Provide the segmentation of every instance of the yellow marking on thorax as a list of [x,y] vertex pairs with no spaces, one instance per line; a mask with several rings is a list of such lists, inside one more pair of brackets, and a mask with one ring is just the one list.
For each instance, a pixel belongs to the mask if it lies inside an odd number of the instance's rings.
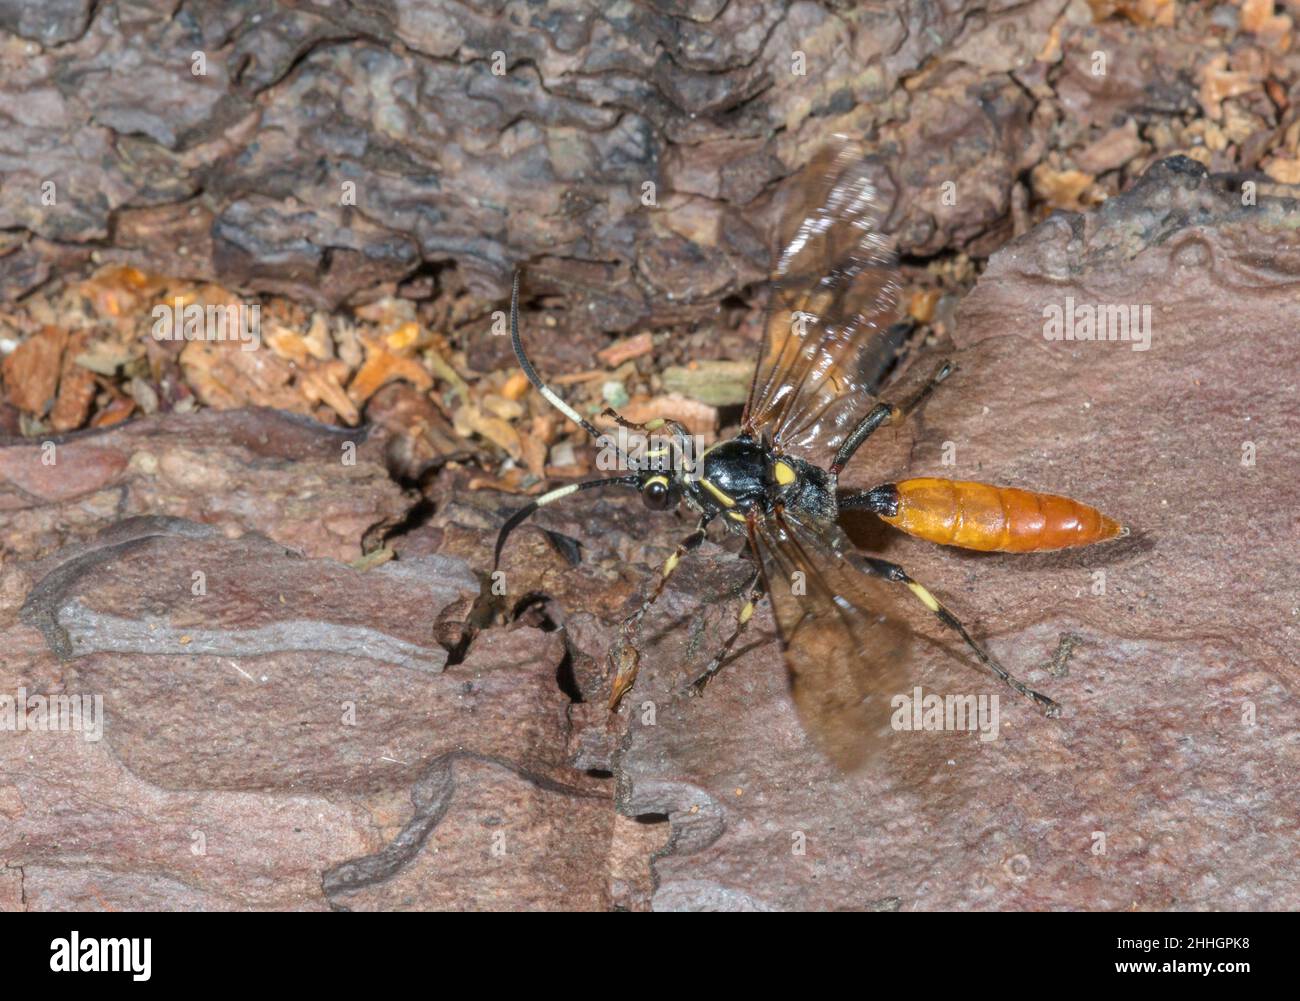
[[779,460],[774,464],[774,472],[778,485],[785,486],[795,482],[797,478],[797,474],[792,466],[783,461]]
[[708,479],[701,479],[700,482],[705,489],[709,492],[722,504],[726,507],[730,508],[735,506],[735,500],[721,490]]

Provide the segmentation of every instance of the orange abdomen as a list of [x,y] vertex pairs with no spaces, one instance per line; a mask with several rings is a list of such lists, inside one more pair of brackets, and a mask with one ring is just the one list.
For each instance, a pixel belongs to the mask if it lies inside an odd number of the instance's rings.
[[932,478],[918,478],[897,482],[898,505],[896,514],[880,517],[911,535],[937,543],[982,551],[1033,552],[1085,545],[1113,538],[1123,533],[1123,526],[1091,507],[1065,497],[979,483]]

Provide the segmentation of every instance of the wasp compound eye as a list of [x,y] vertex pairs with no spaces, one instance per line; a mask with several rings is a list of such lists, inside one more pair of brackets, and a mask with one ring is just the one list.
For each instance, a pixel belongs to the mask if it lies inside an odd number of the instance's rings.
[[642,497],[646,506],[653,510],[661,511],[669,509],[673,503],[673,492],[666,476],[655,476],[646,481],[642,487]]

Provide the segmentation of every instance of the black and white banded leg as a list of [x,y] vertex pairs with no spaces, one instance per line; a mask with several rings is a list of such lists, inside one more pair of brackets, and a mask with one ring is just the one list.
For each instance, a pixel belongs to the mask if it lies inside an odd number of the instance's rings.
[[739,611],[735,627],[733,631],[701,674],[689,683],[686,690],[687,694],[696,696],[701,695],[707,685],[720,671],[732,648],[753,617],[756,604],[764,593],[762,575],[756,569],[746,588],[748,592],[746,602]]
[[619,641],[611,651],[610,657],[615,670],[609,703],[611,711],[616,709],[623,696],[633,686],[639,667],[639,658],[633,641],[643,619],[664,592],[667,582],[680,565],[683,557],[700,545],[704,540],[709,519],[702,516],[697,528],[679,544],[665,562],[658,580],[635,613],[624,620]]
[[706,537],[709,518],[701,517],[699,524],[693,532],[679,543],[663,565],[660,576],[650,593],[643,601],[638,610],[626,619],[623,624],[624,637],[630,637],[637,629],[650,608],[658,601],[664,590],[669,579],[679,566],[683,557],[688,553],[699,547]]
[[1049,718],[1057,718],[1063,708],[1052,699],[1030,688],[1013,676],[974,640],[965,627],[929,590],[909,576],[901,566],[881,559],[857,555],[852,555],[850,560],[865,573],[892,582],[904,584],[920,602],[933,612],[942,624],[958,633],[982,663],[1007,685],[1020,694],[1032,700],[1043,709]]

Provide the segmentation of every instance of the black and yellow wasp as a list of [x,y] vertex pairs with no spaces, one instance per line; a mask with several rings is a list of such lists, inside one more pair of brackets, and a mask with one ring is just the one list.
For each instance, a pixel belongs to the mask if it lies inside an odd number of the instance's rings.
[[[764,595],[771,605],[801,717],[834,761],[850,767],[868,756],[872,739],[886,733],[890,696],[912,688],[902,623],[883,614],[895,593],[910,594],[963,639],[984,667],[1054,717],[1060,706],[1008,674],[934,595],[895,564],[856,552],[836,521],[842,509],[868,510],[918,538],[975,549],[1020,552],[1086,544],[1123,533],[1118,523],[1069,498],[977,483],[923,478],[840,494],[836,478],[874,430],[905,418],[954,370],[946,361],[922,387],[898,405],[876,399],[877,388],[897,361],[898,340],[891,333],[900,285],[892,248],[881,230],[884,215],[859,144],[838,138],[808,165],[801,197],[784,217],[761,353],[737,435],[692,460],[686,430],[672,420],[635,425],[606,410],[621,427],[664,435],[679,460],[668,464],[626,458],[627,474],[564,486],[543,495],[508,518],[496,543],[497,560],[511,531],[537,510],[581,490],[618,485],[638,489],[647,507],[664,512],[683,502],[699,516],[697,528],[669,556],[654,587],[624,624],[625,641],[632,637],[678,567],[716,522],[745,540],[755,568],[735,630],[688,688],[696,694],[715,676]],[[518,274],[511,300],[511,331],[517,362],[543,397],[597,440],[606,437],[546,385],[525,355],[518,330]],[[635,680],[635,667],[624,663],[613,683],[612,708]]]

